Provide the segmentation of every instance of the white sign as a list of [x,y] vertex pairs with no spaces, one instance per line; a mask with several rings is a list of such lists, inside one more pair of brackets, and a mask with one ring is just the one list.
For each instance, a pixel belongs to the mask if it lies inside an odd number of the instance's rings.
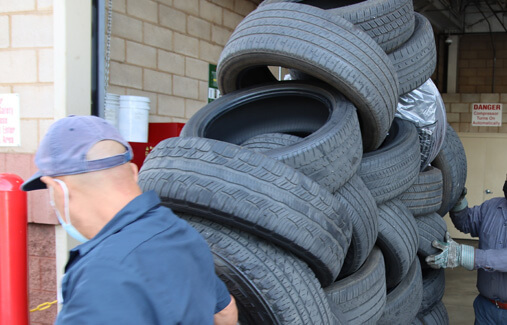
[[472,103],[472,126],[485,126],[498,127],[502,126],[502,112],[503,108],[501,103]]
[[19,94],[0,94],[0,146],[20,146],[20,109]]

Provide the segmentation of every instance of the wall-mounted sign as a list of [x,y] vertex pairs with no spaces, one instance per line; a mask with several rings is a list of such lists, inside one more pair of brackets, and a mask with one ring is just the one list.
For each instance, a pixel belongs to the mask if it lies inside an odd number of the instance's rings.
[[209,72],[208,93],[208,103],[209,103],[216,99],[220,97],[220,92],[218,88],[216,73],[216,70],[217,66],[213,64],[209,64]]
[[502,103],[472,103],[472,126],[485,126],[498,127],[502,126]]
[[0,94],[0,146],[20,146],[20,109],[19,94]]

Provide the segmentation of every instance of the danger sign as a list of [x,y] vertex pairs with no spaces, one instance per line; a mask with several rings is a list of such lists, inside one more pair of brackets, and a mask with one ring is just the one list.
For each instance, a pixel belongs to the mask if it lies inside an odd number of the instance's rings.
[[485,126],[500,127],[502,124],[502,112],[503,108],[501,103],[472,103],[472,126]]

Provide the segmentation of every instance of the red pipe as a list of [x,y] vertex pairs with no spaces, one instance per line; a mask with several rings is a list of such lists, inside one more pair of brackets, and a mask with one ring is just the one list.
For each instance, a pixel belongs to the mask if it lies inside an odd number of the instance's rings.
[[4,173],[0,175],[0,325],[16,324],[17,325],[27,325],[29,320],[28,299],[27,271],[28,267],[27,258],[27,194],[19,188],[24,181],[17,175]]

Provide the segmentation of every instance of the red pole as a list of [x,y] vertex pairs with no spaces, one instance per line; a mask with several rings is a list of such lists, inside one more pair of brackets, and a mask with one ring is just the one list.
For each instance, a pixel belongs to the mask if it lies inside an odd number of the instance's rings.
[[17,325],[27,325],[29,317],[28,305],[27,264],[27,194],[19,188],[24,181],[15,174],[0,174],[0,325],[16,324]]

